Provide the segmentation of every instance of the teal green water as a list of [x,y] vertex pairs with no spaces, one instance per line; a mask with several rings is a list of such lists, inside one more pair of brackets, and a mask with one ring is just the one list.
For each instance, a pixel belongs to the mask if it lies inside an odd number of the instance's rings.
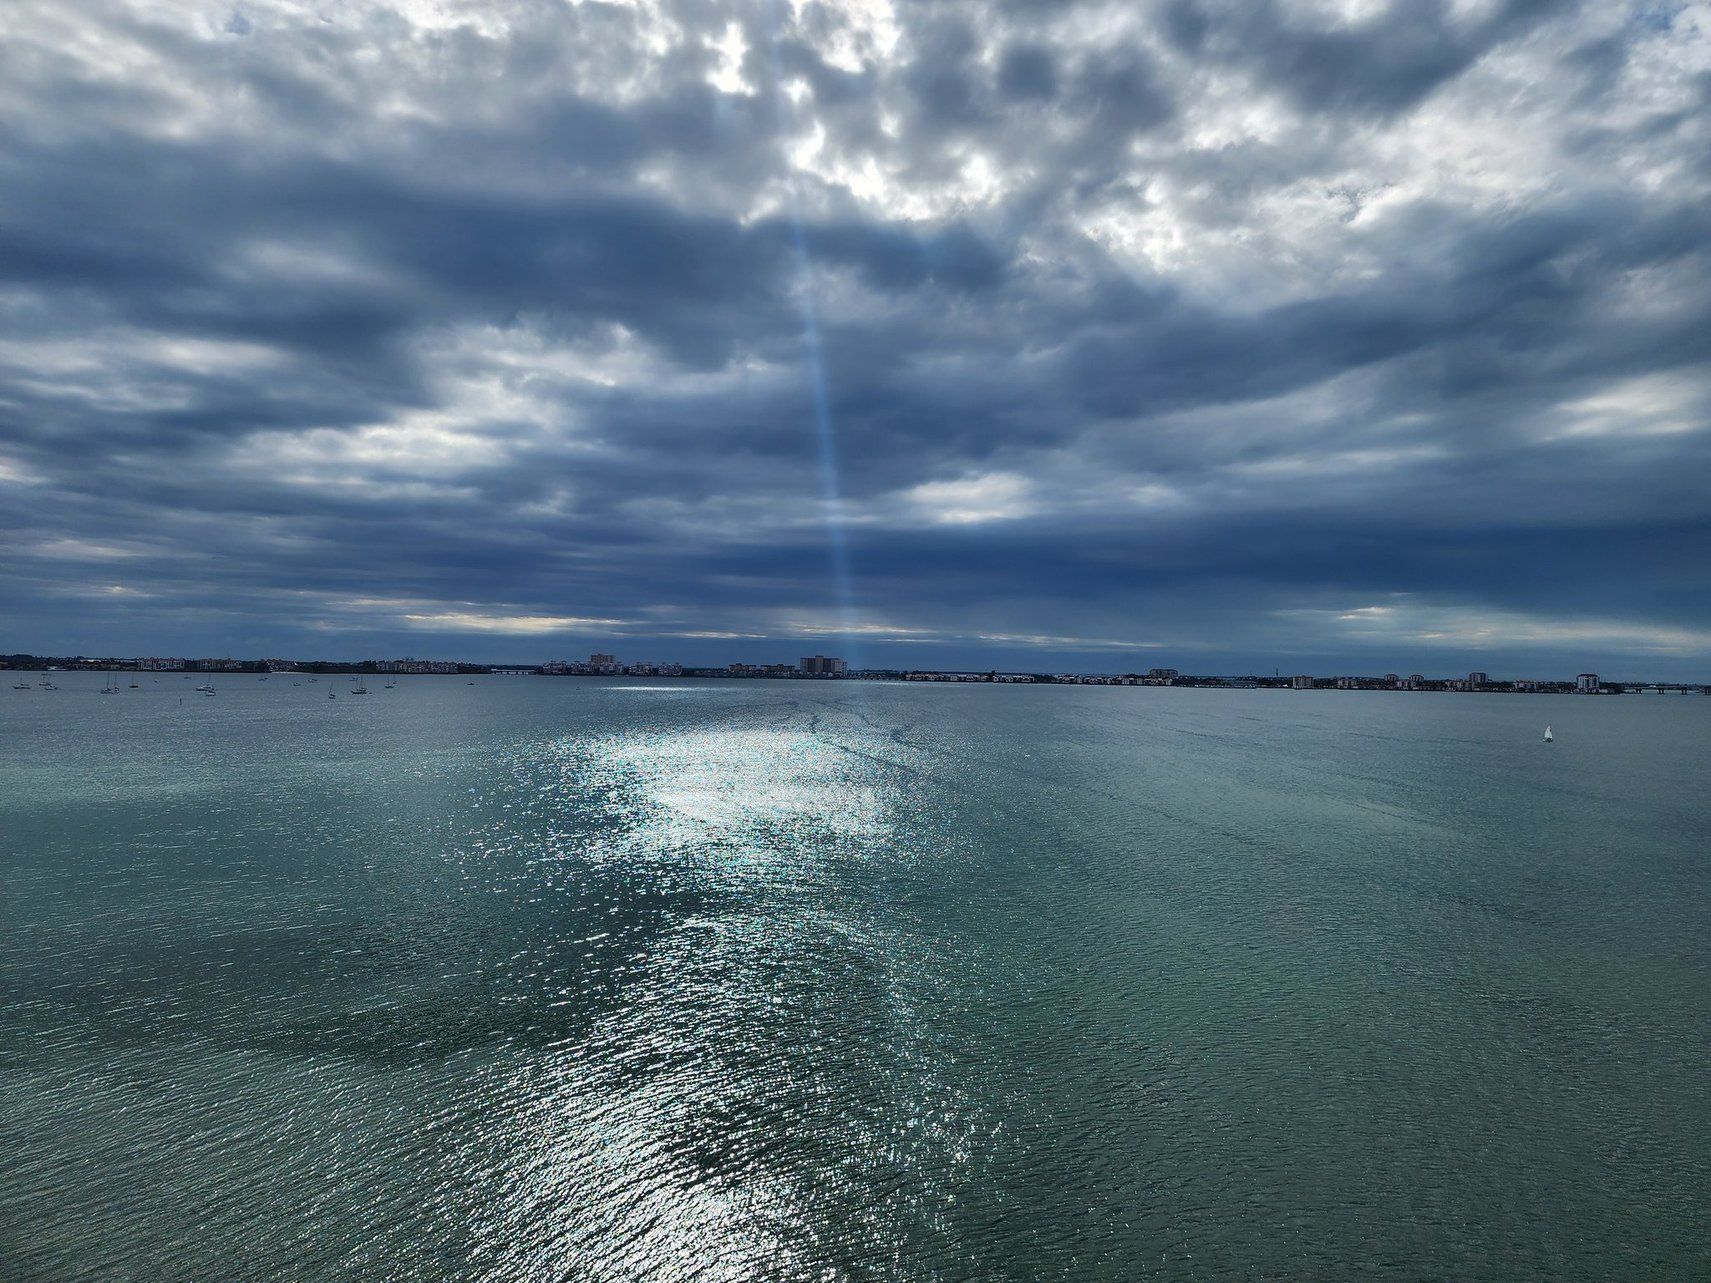
[[224,679],[211,700],[173,676],[104,697],[94,677],[0,701],[0,1279],[33,1280],[1636,1279],[1711,1275],[1711,699],[1464,696],[739,682],[604,684],[579,680],[414,678],[352,698],[344,680]]

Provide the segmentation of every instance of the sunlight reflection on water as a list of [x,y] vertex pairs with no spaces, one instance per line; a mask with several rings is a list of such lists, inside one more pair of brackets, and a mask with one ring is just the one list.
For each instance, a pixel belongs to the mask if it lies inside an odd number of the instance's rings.
[[[512,758],[520,787],[557,801],[556,836],[549,862],[584,875],[600,870],[665,886],[693,904],[658,938],[586,1040],[560,1049],[548,1066],[535,1066],[506,1094],[528,1103],[524,1158],[489,1238],[514,1277],[554,1277],[569,1268],[588,1278],[684,1277],[747,1278],[763,1267],[792,1276],[806,1227],[819,1227],[826,1200],[853,1202],[879,1242],[898,1238],[885,1193],[859,1195],[877,1171],[897,1172],[917,1148],[936,1152],[923,1174],[951,1168],[968,1155],[967,1139],[950,1134],[967,1110],[919,1097],[931,1061],[908,970],[932,971],[841,875],[872,860],[906,863],[896,825],[900,788],[883,763],[820,730],[769,726],[560,737]],[[919,1081],[909,1085],[887,1063],[910,1063]]]

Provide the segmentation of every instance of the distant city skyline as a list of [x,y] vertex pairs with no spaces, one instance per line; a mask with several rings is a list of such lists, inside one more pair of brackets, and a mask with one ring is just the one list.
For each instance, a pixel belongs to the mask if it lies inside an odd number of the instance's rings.
[[[1497,652],[1455,652],[1407,657],[1377,652],[1367,655],[1233,655],[1217,652],[1177,654],[1149,648],[1074,652],[1025,647],[978,651],[948,644],[896,643],[877,645],[869,642],[860,649],[861,660],[842,655],[851,668],[1103,672],[1139,672],[1169,666],[1186,674],[1259,675],[1380,676],[1388,672],[1419,673],[1442,680],[1484,670],[1498,680],[1574,678],[1575,673],[1590,670],[1629,680],[1711,682],[1711,661],[1592,652],[1510,656]],[[680,663],[690,667],[722,667],[733,662],[796,665],[811,648],[790,640],[732,640],[652,638],[541,645],[539,639],[482,637],[462,647],[443,640],[428,646],[420,635],[401,638],[403,645],[361,645],[315,638],[305,647],[240,645],[120,646],[18,645],[0,636],[0,653],[129,657],[279,656],[332,662],[405,657],[459,663],[531,666],[607,652],[622,662]]]
[[269,656],[187,654],[170,656],[123,652],[88,654],[68,651],[16,652],[0,648],[0,663],[16,671],[70,661],[90,666],[119,665],[152,672],[184,672],[250,669],[277,672],[303,667],[363,668],[379,673],[453,675],[475,669],[537,672],[549,676],[719,675],[741,677],[840,677],[880,674],[1042,676],[1062,679],[1131,677],[1133,684],[1203,683],[1209,681],[1255,679],[1295,689],[1491,690],[1538,691],[1556,688],[1590,692],[1621,686],[1692,686],[1711,692],[1711,679],[1671,678],[1653,674],[1580,672],[1573,674],[1539,672],[1505,675],[1477,669],[1461,674],[1386,671],[1306,673],[1275,666],[1269,675],[1258,669],[1226,671],[1186,670],[1172,666],[1090,669],[965,667],[923,664],[853,666],[844,658],[815,654],[792,662],[753,658],[707,664],[595,651],[583,659],[556,658],[519,661],[398,655],[333,656],[329,655]]
[[1143,5],[797,4],[514,5],[220,0],[17,0],[0,8],[9,92],[0,97],[0,644],[23,649],[472,654],[502,661],[598,649],[783,663],[829,649],[860,667],[930,655],[946,667],[1364,671],[1632,672],[1697,679],[1711,669],[1711,24],[1704,5],[1167,0]]

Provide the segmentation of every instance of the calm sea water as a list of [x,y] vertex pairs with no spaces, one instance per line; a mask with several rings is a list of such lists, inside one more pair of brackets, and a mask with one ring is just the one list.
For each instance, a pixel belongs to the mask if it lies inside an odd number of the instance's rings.
[[1621,1279],[1711,1277],[1711,700],[1093,689],[413,678],[352,698],[343,679],[226,678],[210,700],[173,675],[103,698],[100,678],[63,676],[59,693],[0,691],[0,1279],[33,1280],[1319,1279]]

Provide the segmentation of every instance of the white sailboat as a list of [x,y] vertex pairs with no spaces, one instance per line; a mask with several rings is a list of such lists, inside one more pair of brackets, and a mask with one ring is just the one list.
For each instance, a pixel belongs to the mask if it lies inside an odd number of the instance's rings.
[[1543,741],[1548,743],[1553,742],[1553,738],[1551,728],[1548,724],[1544,731]]

